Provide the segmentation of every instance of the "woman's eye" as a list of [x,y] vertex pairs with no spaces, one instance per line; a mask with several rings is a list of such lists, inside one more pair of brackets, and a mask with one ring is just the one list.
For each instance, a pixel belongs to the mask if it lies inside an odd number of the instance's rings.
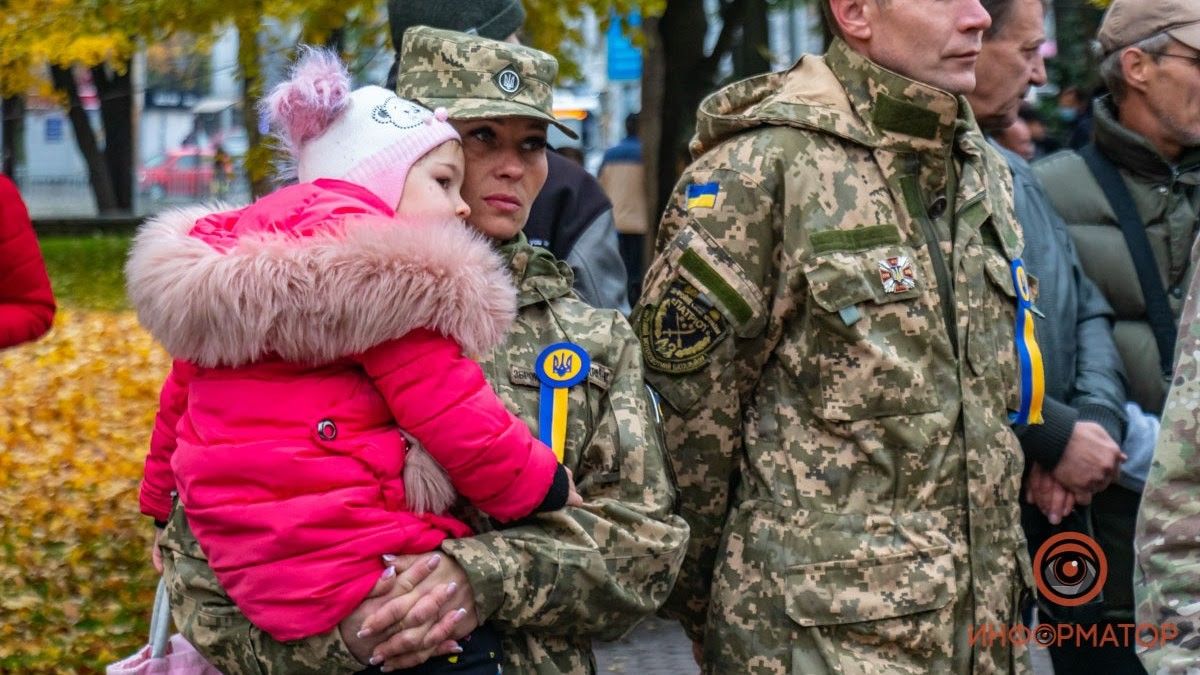
[[474,139],[485,143],[489,143],[493,142],[495,138],[495,133],[489,128],[483,127],[478,129],[474,130],[469,133],[469,136]]
[[440,186],[444,189],[448,189],[451,185],[452,181],[448,178],[438,178],[437,181]]
[[547,140],[543,137],[528,138],[523,144],[523,149],[530,152],[541,151],[547,147]]

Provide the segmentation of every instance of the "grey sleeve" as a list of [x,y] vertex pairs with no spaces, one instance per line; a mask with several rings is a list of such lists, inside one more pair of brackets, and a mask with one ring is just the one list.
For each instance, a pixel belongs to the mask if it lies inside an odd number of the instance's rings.
[[1067,249],[1072,263],[1072,272],[1076,285],[1077,307],[1077,348],[1075,390],[1070,404],[1080,411],[1080,418],[1100,423],[1119,445],[1122,440],[1126,421],[1125,408],[1126,395],[1125,376],[1122,361],[1113,338],[1113,311],[1099,289],[1084,273],[1070,237],[1061,219],[1055,219],[1056,235]]
[[617,235],[613,221],[611,209],[607,209],[588,225],[576,241],[567,257],[566,261],[575,274],[574,289],[583,301],[597,308],[615,309],[628,316],[631,310],[627,296],[627,274],[619,252]]

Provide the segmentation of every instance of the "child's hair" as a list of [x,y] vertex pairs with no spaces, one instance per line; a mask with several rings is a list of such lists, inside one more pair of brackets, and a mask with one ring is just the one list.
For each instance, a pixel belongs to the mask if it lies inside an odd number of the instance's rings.
[[296,178],[303,183],[322,178],[342,179],[366,187],[393,209],[398,205],[408,171],[415,162],[441,144],[459,138],[443,108],[432,111],[377,86],[367,86],[351,91],[349,74],[341,61],[329,51],[302,47],[300,57],[291,69],[289,79],[275,87],[262,105],[295,169]]

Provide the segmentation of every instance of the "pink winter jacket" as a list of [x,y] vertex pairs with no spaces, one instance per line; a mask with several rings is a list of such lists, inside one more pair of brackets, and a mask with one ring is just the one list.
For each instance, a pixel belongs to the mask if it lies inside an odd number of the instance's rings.
[[[140,496],[141,512],[166,521],[174,490],[186,508],[188,521],[220,582],[248,619],[281,642],[330,631],[362,601],[382,572],[381,554],[430,552],[445,538],[469,535],[467,526],[447,516],[415,512],[405,486],[445,482],[483,511],[503,522],[525,517],[541,506],[561,470],[554,456],[494,395],[477,364],[462,353],[483,354],[501,341],[515,314],[515,291],[508,273],[485,240],[461,223],[397,224],[387,206],[358,186],[338,181],[323,180],[282,189],[242,210],[222,213],[178,212],[149,221],[136,238],[127,267],[129,294],[142,322],[176,359],[162,392]],[[405,469],[420,459],[428,463],[420,477]],[[445,472],[428,474],[429,454]],[[429,453],[407,443],[400,430],[417,440]],[[445,501],[423,494],[424,501],[444,507]]]

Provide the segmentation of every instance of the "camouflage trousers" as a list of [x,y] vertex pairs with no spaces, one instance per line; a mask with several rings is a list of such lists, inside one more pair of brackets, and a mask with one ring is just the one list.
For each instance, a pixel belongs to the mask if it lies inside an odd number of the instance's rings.
[[336,629],[324,634],[285,644],[277,643],[250,623],[226,594],[218,582],[188,525],[182,508],[176,504],[160,543],[164,565],[164,574],[170,594],[173,620],[177,628],[211,664],[228,675],[314,675],[357,672],[365,667],[351,655]]

